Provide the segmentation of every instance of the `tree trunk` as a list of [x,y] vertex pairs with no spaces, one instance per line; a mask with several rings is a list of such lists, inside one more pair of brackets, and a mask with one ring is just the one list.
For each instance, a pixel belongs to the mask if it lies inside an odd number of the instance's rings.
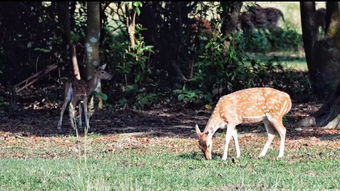
[[[95,69],[99,66],[100,60],[99,56],[100,24],[100,3],[98,2],[87,2],[87,33],[85,46],[86,52],[86,56],[87,76],[87,80],[89,80],[93,78],[94,73]],[[94,110],[94,97],[92,97],[90,102],[89,109],[90,110]],[[103,101],[99,96],[99,102],[98,106],[101,110],[103,106]],[[99,81],[99,91],[101,91],[101,84]]]
[[197,4],[197,2],[182,2],[178,3],[174,2],[162,2],[152,1],[150,2],[145,2],[141,8],[141,14],[136,18],[136,22],[142,24],[147,30],[141,32],[147,45],[153,45],[155,52],[150,58],[157,63],[153,64],[160,69],[165,71],[165,75],[162,75],[160,81],[165,86],[171,86],[178,82],[182,83],[188,81],[186,76],[190,76],[190,71],[185,63],[189,63],[190,56],[187,44],[189,44],[189,39],[188,30],[192,23],[189,22],[193,20],[187,16]]
[[[71,37],[71,20],[69,6],[70,3],[67,1],[63,2],[58,2],[60,3],[61,11],[61,17],[63,21],[64,25],[64,33],[66,40],[66,44],[67,60],[71,60],[73,68],[73,72],[75,77],[79,80],[81,79],[78,62],[77,59],[75,46]],[[71,55],[71,59],[70,58]]]
[[[131,9],[128,8],[128,5],[126,5],[126,24],[128,31],[130,42],[130,48],[135,46],[136,44],[135,34],[136,32],[136,12],[133,8]],[[131,52],[131,49],[130,50]]]
[[337,2],[326,2],[326,19],[325,17],[326,21],[326,26],[325,30],[327,33],[331,20],[331,16],[334,11],[335,13],[336,8],[337,10],[337,4],[338,6]]
[[[339,77],[340,69],[340,28],[338,27],[340,24],[340,7],[338,3],[332,5],[328,3],[327,9],[327,13],[331,15],[327,18],[331,20],[327,22],[327,35],[325,39],[316,42],[313,48],[313,57],[312,61],[315,65],[314,71],[318,74],[318,78],[315,85],[322,94],[323,95],[328,97],[322,107],[315,113],[311,116],[303,119],[298,122],[298,126],[314,126],[314,125],[326,128],[340,128],[340,75]],[[317,63],[323,63],[317,65]]]
[[[307,64],[308,68],[309,76],[312,86],[314,93],[319,94],[321,93],[317,91],[316,90],[314,86],[315,82],[317,79],[315,70],[316,66],[314,66],[312,61],[313,59],[313,48],[314,44],[317,39],[318,31],[317,26],[316,28],[313,21],[313,17],[315,10],[315,2],[313,1],[309,1],[305,2],[300,2],[301,23],[302,25],[302,34]],[[318,64],[320,63],[316,63],[314,64]]]
[[233,1],[227,2],[223,1],[221,2],[222,10],[223,10],[221,15],[222,21],[221,31],[223,36],[225,37],[229,37],[237,28],[237,26],[239,22],[239,16],[242,5],[242,1]]
[[140,16],[136,18],[136,22],[141,24],[147,30],[142,30],[141,33],[144,38],[144,41],[146,45],[154,45],[158,50],[159,44],[157,40],[159,38],[157,32],[157,23],[159,23],[160,17],[160,16],[157,10],[156,11],[157,6],[157,2],[145,2],[141,8],[141,12]]
[[88,80],[92,79],[95,70],[97,66],[99,66],[100,61],[99,56],[99,50],[100,28],[100,9],[99,2],[87,2],[87,33],[85,46],[86,48],[86,56],[87,74],[87,78]]

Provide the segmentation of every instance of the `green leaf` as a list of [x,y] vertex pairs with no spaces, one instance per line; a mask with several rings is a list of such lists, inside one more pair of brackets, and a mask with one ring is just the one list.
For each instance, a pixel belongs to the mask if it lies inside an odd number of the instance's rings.
[[106,101],[108,98],[107,94],[103,93],[104,92],[99,92],[95,91],[95,95],[99,97],[103,100]]
[[138,86],[135,84],[131,85],[127,85],[126,90],[126,92],[136,92],[138,90]]
[[49,53],[51,50],[43,48],[34,48],[34,51],[38,51],[46,53]]
[[135,9],[138,16],[139,16],[141,12],[139,8],[137,6]]
[[136,83],[140,82],[142,77],[141,78],[141,74],[137,74],[137,76],[135,78],[135,83]]
[[138,1],[134,1],[136,2],[133,2],[133,6],[136,7],[142,7],[142,2]]
[[130,52],[127,52],[127,54],[133,57],[137,57],[138,55],[134,53]]
[[184,94],[180,94],[179,96],[178,94],[178,100],[180,101],[184,100],[185,96]]
[[144,71],[146,67],[145,62],[141,62],[140,65],[141,69]]

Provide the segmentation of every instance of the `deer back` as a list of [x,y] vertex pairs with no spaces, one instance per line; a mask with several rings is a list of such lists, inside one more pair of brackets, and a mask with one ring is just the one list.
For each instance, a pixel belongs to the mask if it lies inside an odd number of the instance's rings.
[[262,121],[265,117],[269,117],[278,119],[282,119],[283,116],[290,111],[292,103],[290,97],[287,93],[271,88],[250,88],[248,89],[240,90],[222,97],[220,99],[216,106],[214,113],[219,115],[222,120],[228,123],[240,124],[241,123],[250,123]]

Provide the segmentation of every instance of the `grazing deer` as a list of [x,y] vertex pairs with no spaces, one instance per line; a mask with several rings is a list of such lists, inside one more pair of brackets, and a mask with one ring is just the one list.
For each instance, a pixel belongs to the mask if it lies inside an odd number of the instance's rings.
[[201,133],[197,123],[195,127],[199,142],[199,146],[207,160],[211,159],[212,143],[212,138],[215,132],[220,128],[225,128],[227,125],[226,140],[222,160],[227,160],[227,155],[229,143],[232,137],[234,138],[237,156],[240,157],[240,151],[236,128],[235,127],[240,124],[249,123],[263,122],[268,134],[268,138],[259,156],[262,157],[266,155],[267,151],[275,136],[275,130],[278,132],[281,138],[278,158],[282,158],[284,155],[286,129],[283,124],[282,117],[290,111],[292,104],[290,97],[287,93],[271,88],[250,88],[231,93],[220,98],[203,132]]
[[64,92],[64,102],[61,110],[59,123],[58,124],[58,130],[60,130],[62,125],[63,115],[67,106],[69,105],[69,115],[72,126],[74,130],[75,128],[77,135],[78,133],[76,125],[75,110],[76,105],[79,104],[79,114],[80,116],[79,121],[79,125],[82,126],[82,109],[81,105],[83,105],[84,115],[87,131],[89,128],[89,123],[88,106],[87,108],[88,101],[88,97],[95,91],[99,88],[101,80],[111,80],[112,75],[105,71],[106,63],[95,70],[94,77],[87,82],[83,80],[78,80],[74,78],[70,80],[65,83]]

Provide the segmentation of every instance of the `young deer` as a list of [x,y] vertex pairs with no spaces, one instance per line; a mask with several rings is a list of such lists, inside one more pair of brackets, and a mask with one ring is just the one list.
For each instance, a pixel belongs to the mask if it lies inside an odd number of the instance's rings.
[[220,128],[225,128],[227,125],[226,140],[222,160],[227,160],[227,155],[229,143],[232,137],[234,138],[237,156],[240,157],[240,151],[239,144],[235,127],[240,124],[249,123],[263,122],[268,134],[268,138],[259,156],[262,157],[266,155],[267,151],[275,136],[275,129],[279,134],[281,139],[280,144],[280,148],[278,158],[280,158],[284,156],[286,129],[283,124],[282,120],[283,116],[289,112],[292,106],[292,103],[290,97],[287,93],[271,88],[250,88],[231,93],[220,98],[203,132],[201,133],[197,123],[195,127],[199,142],[199,146],[207,160],[211,159],[212,143],[212,138],[215,132]]
[[87,131],[89,128],[89,121],[88,108],[87,106],[88,102],[88,98],[92,93],[98,89],[101,82],[101,80],[111,80],[112,75],[105,71],[106,63],[96,69],[95,73],[93,78],[87,82],[83,80],[71,79],[65,83],[64,92],[64,102],[61,110],[60,117],[57,128],[60,130],[62,125],[63,115],[67,106],[69,105],[69,115],[72,126],[74,130],[75,128],[77,135],[78,133],[76,125],[75,110],[76,105],[79,104],[79,114],[80,116],[79,121],[79,125],[82,126],[82,109],[81,105],[83,105],[84,115]]

